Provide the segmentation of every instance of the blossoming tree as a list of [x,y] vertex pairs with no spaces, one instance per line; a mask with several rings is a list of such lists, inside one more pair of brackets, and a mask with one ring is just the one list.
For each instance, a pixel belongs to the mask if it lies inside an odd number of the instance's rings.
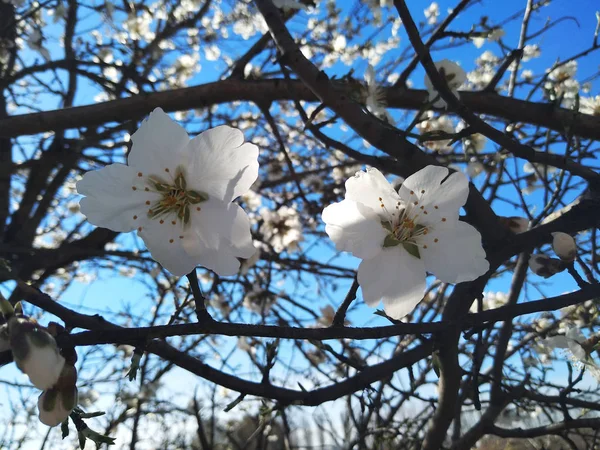
[[133,449],[339,448],[344,449],[596,448],[600,443],[598,344],[600,181],[596,161],[600,137],[599,52],[600,16],[590,4],[568,14],[551,0],[506,1],[500,7],[471,0],[441,2],[300,0],[91,2],[83,0],[9,0],[0,3],[0,375],[5,392],[0,401],[0,448],[11,449],[111,446]]

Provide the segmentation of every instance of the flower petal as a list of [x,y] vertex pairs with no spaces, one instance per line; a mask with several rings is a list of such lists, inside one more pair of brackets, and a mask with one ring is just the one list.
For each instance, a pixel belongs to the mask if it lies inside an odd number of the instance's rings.
[[382,226],[378,216],[366,208],[359,209],[357,203],[351,200],[344,200],[344,201],[330,205],[323,210],[322,218],[326,225],[325,230],[331,239],[335,243],[337,251],[348,251],[358,258],[367,259],[372,258],[382,250],[383,241],[387,233]]
[[347,180],[345,184],[346,190],[345,198],[361,204],[372,210],[375,214],[380,212],[382,202],[389,211],[393,211],[400,199],[393,187],[378,169],[374,168],[369,168],[365,171],[359,171],[352,177]]
[[203,245],[197,242],[196,237],[187,233],[183,235],[179,224],[171,226],[166,220],[162,225],[158,220],[149,220],[147,224],[138,233],[144,241],[153,258],[158,262],[166,269],[176,276],[182,276],[187,274],[194,270],[199,263],[199,259],[198,255],[190,255],[187,250],[191,240],[196,245]]
[[78,193],[87,196],[80,201],[80,212],[85,215],[89,222],[97,226],[120,232],[128,232],[140,225],[140,221],[145,220],[148,208],[144,203],[149,200],[153,202],[159,198],[156,193],[142,191],[143,189],[132,189],[139,183],[136,178],[136,171],[132,168],[122,164],[112,164],[99,170],[87,172],[76,185]]
[[449,170],[444,167],[430,165],[420,170],[406,179],[400,188],[399,195],[405,202],[412,203],[417,200],[420,206],[429,212],[418,221],[423,225],[435,224],[442,217],[449,219],[458,218],[460,208],[466,203],[469,192],[469,182],[465,175],[459,172],[455,172],[449,175]]
[[367,260],[363,260],[358,269],[358,281],[361,287],[365,302],[370,306],[375,306],[380,299],[384,299],[384,307],[387,314],[393,318],[398,319],[409,313],[423,297],[425,286],[425,270],[422,260],[418,259],[399,247],[385,249],[375,257]]
[[191,215],[192,231],[199,240],[203,242],[204,247],[214,249],[222,248],[225,246],[233,247],[235,255],[241,258],[248,258],[254,254],[255,250],[252,241],[250,230],[250,223],[247,214],[239,205],[232,203],[227,204],[213,197],[206,201],[201,203],[192,209]]
[[128,165],[137,171],[141,171],[145,175],[165,175],[165,169],[169,169],[173,173],[183,154],[185,148],[189,141],[189,137],[185,129],[172,120],[161,108],[156,108],[132,136],[133,145],[128,156]]
[[545,346],[553,349],[558,348],[569,348],[569,340],[563,335],[557,335],[542,340],[541,343]]
[[227,203],[248,191],[258,176],[258,147],[250,143],[244,143],[243,133],[238,129],[223,125],[206,131],[191,140],[187,148],[187,165],[189,177],[188,182],[191,188],[206,192]]
[[474,280],[488,271],[489,267],[485,252],[481,245],[481,236],[475,228],[468,224],[457,220],[440,223],[432,232],[420,237],[418,242],[422,247],[420,252],[426,269],[434,274],[441,281],[449,283],[455,283]]

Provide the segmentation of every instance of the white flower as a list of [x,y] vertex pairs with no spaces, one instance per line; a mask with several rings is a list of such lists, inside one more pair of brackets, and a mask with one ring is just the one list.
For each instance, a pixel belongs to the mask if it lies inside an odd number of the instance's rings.
[[31,49],[38,52],[46,61],[50,61],[51,59],[49,51],[43,46],[43,41],[44,39],[41,33],[38,29],[33,29],[29,34],[27,40],[27,44],[29,47]]
[[374,67],[369,63],[364,75],[367,86],[365,100],[365,104],[368,110],[377,117],[390,123],[394,122],[390,114],[387,110],[386,95],[384,90],[376,84]]
[[[455,134],[455,128],[451,118],[447,115],[435,116],[432,111],[429,111],[424,114],[425,119],[417,124],[417,128],[422,135],[426,134],[428,137],[432,137]],[[421,143],[426,147],[440,153],[447,153],[452,152],[453,148],[451,144],[452,138],[445,139],[425,140]]]
[[[458,88],[466,81],[467,77],[466,72],[459,66],[455,63],[447,59],[436,62],[435,63],[436,68],[440,74],[440,75],[446,82],[449,88],[455,96],[458,96]],[[442,108],[446,106],[446,102],[441,98],[433,86],[428,75],[426,73],[424,81],[426,89],[429,94],[428,102],[434,102],[433,107]]]
[[261,229],[266,239],[277,253],[285,251],[291,252],[297,250],[299,242],[303,240],[301,223],[297,211],[293,208],[287,206],[283,206],[275,211],[263,207],[260,211],[263,222]]
[[257,284],[254,284],[251,291],[246,294],[243,301],[243,306],[252,311],[258,314],[267,314],[272,306],[277,301],[277,297]]
[[541,341],[541,345],[553,349],[559,348],[564,349],[568,352],[571,359],[580,368],[585,368],[589,370],[596,379],[600,380],[600,369],[592,359],[588,357],[588,353],[582,344],[586,342],[586,337],[582,334],[578,328],[572,327],[566,330],[565,335],[559,335],[544,339]]
[[523,54],[522,61],[525,62],[529,61],[530,59],[540,57],[541,53],[541,51],[538,45],[536,44],[532,44],[534,45],[526,45],[523,49]]
[[424,14],[428,24],[432,25],[436,23],[439,16],[440,15],[439,6],[436,2],[432,2],[429,7],[424,10]]
[[600,95],[593,97],[581,97],[580,100],[581,112],[587,114],[598,116],[600,116]]
[[464,174],[456,172],[450,175],[446,167],[428,166],[405,180],[397,193],[381,173],[373,168],[358,172],[354,177],[347,180],[345,200],[328,206],[322,213],[327,232],[339,251],[348,251],[357,257],[363,259],[358,269],[358,278],[365,302],[374,307],[382,298],[386,314],[398,319],[411,312],[422,298],[425,287],[426,271],[432,272],[442,281],[452,283],[474,280],[486,272],[489,267],[481,242],[481,236],[475,228],[459,220],[459,209],[466,201],[468,194],[468,181]]
[[187,274],[200,264],[223,276],[237,274],[240,264],[237,258],[249,258],[254,253],[247,214],[233,200],[248,191],[258,174],[258,147],[245,142],[242,132],[228,126],[220,126],[206,131],[190,140],[184,129],[170,119],[161,109],[157,108],[132,137],[133,145],[128,157],[128,165],[113,164],[99,170],[87,173],[77,184],[78,192],[86,196],[80,203],[81,211],[91,223],[119,232],[127,232],[137,229],[155,260],[176,276]]
[[54,339],[49,333],[42,329],[35,323],[23,318],[17,318],[13,316],[8,322],[9,341],[13,356],[18,368],[27,375],[34,386],[42,390],[48,389],[55,385],[59,378],[65,364],[65,360],[60,354]]
[[278,8],[282,8],[284,11],[293,10],[307,9],[307,5],[305,5],[296,0],[273,0],[273,4]]
[[465,172],[470,178],[474,178],[484,172],[485,168],[485,167],[481,162],[474,160],[476,161],[470,161],[467,165]]
[[577,251],[575,240],[568,234],[561,232],[552,232],[553,239],[552,246],[554,251],[559,258],[564,261],[571,262],[575,259]]

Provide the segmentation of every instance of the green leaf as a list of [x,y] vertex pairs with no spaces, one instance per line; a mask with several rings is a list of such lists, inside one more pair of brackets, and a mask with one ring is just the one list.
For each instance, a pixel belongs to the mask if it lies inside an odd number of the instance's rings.
[[64,440],[69,435],[68,418],[66,420],[62,422],[61,427],[62,439]]
[[383,247],[383,248],[387,248],[396,246],[400,244],[401,242],[395,238],[395,236],[391,234],[388,234],[384,240]]
[[408,253],[417,258],[420,259],[420,254],[419,249],[416,244],[408,242],[404,242],[403,245],[404,248]]

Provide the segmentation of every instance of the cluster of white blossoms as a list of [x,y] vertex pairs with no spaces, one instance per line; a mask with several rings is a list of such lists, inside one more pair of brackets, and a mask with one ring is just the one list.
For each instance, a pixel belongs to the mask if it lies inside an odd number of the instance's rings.
[[0,318],[4,318],[6,322],[0,326],[0,352],[10,350],[17,367],[28,376],[31,383],[37,388],[43,391],[38,400],[39,420],[46,425],[53,427],[65,421],[77,403],[77,390],[76,386],[77,374],[72,361],[67,362],[60,352],[53,336],[47,328],[41,326],[34,320],[23,315],[19,304],[13,309],[12,305],[5,299],[0,296]]
[[302,227],[298,213],[294,208],[286,206],[282,206],[276,210],[266,208],[261,208],[260,215],[263,221],[261,229],[267,242],[272,246],[274,251],[278,253],[285,251],[293,252],[299,249],[299,243],[303,240]]
[[374,306],[383,300],[385,312],[392,318],[399,319],[410,313],[421,300],[426,286],[426,272],[432,272],[441,281],[454,283],[473,280],[486,273],[489,268],[482,245],[480,233],[472,226],[459,220],[459,210],[467,200],[469,184],[464,174],[458,172],[450,174],[446,167],[428,166],[405,179],[397,192],[379,171],[373,168],[358,172],[346,182],[345,200],[326,207],[322,215],[327,232],[339,251],[346,251],[363,260],[358,269],[358,279],[366,304]]

